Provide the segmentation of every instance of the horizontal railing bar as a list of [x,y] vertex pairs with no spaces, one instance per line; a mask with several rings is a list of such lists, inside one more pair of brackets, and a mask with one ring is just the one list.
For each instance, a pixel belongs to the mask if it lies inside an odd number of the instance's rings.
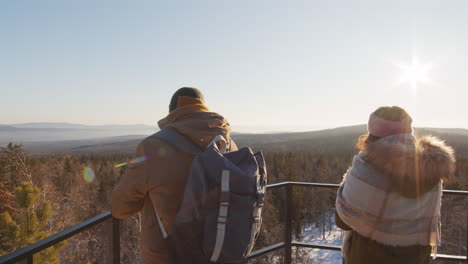
[[267,189],[271,189],[278,188],[284,186],[288,184],[288,182],[279,182],[281,183],[276,183],[267,185],[266,187]]
[[7,264],[14,263],[23,259],[30,255],[32,255],[51,246],[58,243],[99,223],[111,218],[112,216],[110,211],[107,211],[97,216],[93,217],[63,231],[55,234],[37,242],[33,244],[18,250],[12,253],[2,257],[0,257],[0,264]]
[[[301,182],[295,182],[285,181],[287,182],[283,182],[267,185],[267,189],[272,189],[282,187],[287,185],[302,186],[316,187],[325,188],[339,188],[340,184],[319,183]],[[468,191],[460,190],[443,190],[443,194],[454,195],[468,195]]]
[[[306,243],[294,241],[293,240],[292,245],[297,247],[314,248],[325,250],[341,251],[341,246],[328,245],[320,244]],[[453,261],[457,261],[466,260],[466,256],[451,255],[443,254],[437,254],[435,259],[442,260]]]
[[328,245],[322,244],[304,243],[303,242],[293,241],[292,244],[293,246],[311,248],[315,248],[320,249],[337,251],[341,251],[341,246]]
[[466,256],[452,255],[440,254],[436,254],[436,259],[439,260],[455,261],[459,261],[466,260],[467,258]]
[[460,195],[465,196],[463,195],[468,195],[468,191],[454,190],[443,190],[443,194],[454,195]]
[[317,183],[299,182],[294,182],[286,181],[288,182],[283,182],[267,185],[267,189],[272,189],[282,187],[287,185],[304,186],[316,187],[329,188],[337,188],[341,185],[337,184],[321,183]]
[[285,247],[286,245],[286,243],[285,242],[281,242],[268,247],[266,247],[262,249],[252,252],[247,258],[250,259],[263,255],[268,253]]
[[330,188],[334,188],[334,189],[339,187],[341,185],[339,184],[322,183],[318,183],[302,182],[287,182],[290,184],[294,186],[304,186],[313,187]]

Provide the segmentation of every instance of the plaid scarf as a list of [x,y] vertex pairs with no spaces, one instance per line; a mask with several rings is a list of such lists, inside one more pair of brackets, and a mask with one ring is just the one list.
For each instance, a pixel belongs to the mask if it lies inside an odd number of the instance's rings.
[[442,180],[433,189],[422,195],[412,198],[404,197],[394,189],[389,178],[375,169],[360,154],[354,157],[352,166],[345,175],[337,194],[336,211],[340,218],[355,231],[361,235],[385,245],[398,246],[425,245],[431,245],[434,253],[441,240],[440,235],[440,213],[442,189]]

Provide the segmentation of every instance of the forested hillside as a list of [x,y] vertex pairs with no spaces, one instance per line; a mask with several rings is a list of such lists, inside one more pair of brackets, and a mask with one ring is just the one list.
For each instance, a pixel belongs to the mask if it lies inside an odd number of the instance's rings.
[[[131,152],[87,152],[83,150],[79,152],[64,154],[32,155],[24,151],[21,145],[10,144],[0,150],[0,255],[9,253],[27,244],[81,222],[109,209],[111,190],[125,172],[125,166],[119,167],[115,166],[134,158]],[[362,132],[362,127],[356,127],[344,133],[330,131],[311,137],[305,133],[289,139],[284,135],[269,135],[265,137],[254,135],[236,135],[235,138],[240,146],[250,145],[256,150],[264,150],[268,168],[269,184],[284,181],[299,181],[329,183],[338,183],[349,166],[356,151],[353,145],[357,137]],[[294,223],[293,228],[295,239],[300,240],[304,227],[312,225],[317,226],[324,238],[334,222],[327,216],[333,211],[336,189],[320,190],[315,188],[295,187],[292,198],[293,202]],[[58,255],[61,263],[105,263],[110,253],[110,223],[103,223],[87,232],[82,233],[46,253]],[[466,255],[466,209],[467,197],[443,197],[443,243],[439,249],[440,253]],[[268,192],[265,215],[261,234],[256,249],[281,241],[284,224],[284,190],[278,189]],[[449,134],[443,131],[438,134],[457,149],[457,170],[454,178],[444,184],[444,189],[459,189],[468,190],[468,136],[459,133]],[[122,253],[123,263],[138,263],[138,247],[140,227],[140,219],[138,215],[124,221],[122,227]],[[37,218],[37,224],[29,232],[26,240],[22,231],[27,217]],[[256,260],[259,263],[270,263],[281,258],[281,250]],[[300,263],[302,252],[295,253],[295,259]],[[51,256],[48,263],[56,263]]]

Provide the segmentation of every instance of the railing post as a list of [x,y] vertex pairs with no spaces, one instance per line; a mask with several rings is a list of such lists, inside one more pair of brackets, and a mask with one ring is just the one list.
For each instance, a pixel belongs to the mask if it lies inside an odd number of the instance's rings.
[[116,218],[112,217],[112,263],[115,264],[120,264],[120,220]]
[[292,202],[292,184],[287,184],[286,187],[286,197],[285,201],[286,205],[286,209],[285,234],[286,246],[284,251],[285,257],[284,255],[285,262],[283,263],[287,264],[291,264],[292,250],[292,223],[293,217]]

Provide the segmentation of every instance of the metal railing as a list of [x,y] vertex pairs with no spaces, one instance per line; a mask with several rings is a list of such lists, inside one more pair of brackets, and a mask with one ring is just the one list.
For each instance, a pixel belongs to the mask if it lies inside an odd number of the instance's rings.
[[113,218],[110,211],[107,211],[99,215],[89,219],[65,230],[48,237],[26,247],[20,249],[10,254],[0,257],[0,264],[4,264],[15,263],[19,261],[23,261],[26,259],[26,264],[33,264],[33,255],[41,251],[77,234],[87,230],[96,225],[107,220],[110,220],[112,225],[112,263],[116,264],[120,263],[120,220]]
[[[112,264],[120,264],[120,220],[112,217],[110,210],[99,215],[89,219],[79,224],[44,239],[26,247],[18,250],[10,254],[0,257],[0,264],[8,264],[26,260],[26,263],[33,264],[33,255],[64,240],[84,231],[106,220],[110,220],[112,225]],[[292,225],[293,221],[292,200],[292,190],[293,186],[302,186],[316,188],[330,188],[335,189],[340,186],[337,184],[311,183],[303,182],[282,182],[266,186],[269,189],[273,189],[285,187],[286,191],[285,205],[286,211],[286,225],[284,233],[286,241],[275,244],[253,252],[249,255],[249,259],[255,258],[280,249],[284,249],[284,264],[290,264],[292,256],[292,247],[312,248],[324,250],[328,250],[341,251],[341,246],[334,246],[293,241]],[[462,256],[439,254],[436,255],[436,259],[451,261],[464,261],[468,264],[468,252],[466,256]],[[448,190],[443,190],[444,195],[457,195],[468,196],[468,191]],[[468,240],[468,211],[467,213],[467,242]]]
[[[317,188],[338,189],[339,184],[312,183],[304,182],[282,182],[280,183],[272,184],[267,186],[268,189],[272,189],[284,187],[286,188],[286,196],[284,201],[285,203],[286,213],[285,217],[286,225],[284,232],[285,241],[267,247],[253,252],[249,255],[249,259],[258,257],[279,249],[284,249],[284,264],[290,264],[292,255],[292,247],[303,248],[311,248],[325,250],[341,251],[341,246],[337,246],[311,243],[305,243],[297,241],[293,241],[292,226],[293,221],[292,202],[292,190],[293,186],[300,186]],[[436,259],[450,261],[464,261],[468,264],[468,210],[465,210],[466,216],[467,231],[466,235],[467,239],[467,245],[465,245],[467,249],[467,255],[463,256],[440,254],[436,254]],[[468,196],[468,191],[448,190],[443,190],[443,194],[445,195]]]

